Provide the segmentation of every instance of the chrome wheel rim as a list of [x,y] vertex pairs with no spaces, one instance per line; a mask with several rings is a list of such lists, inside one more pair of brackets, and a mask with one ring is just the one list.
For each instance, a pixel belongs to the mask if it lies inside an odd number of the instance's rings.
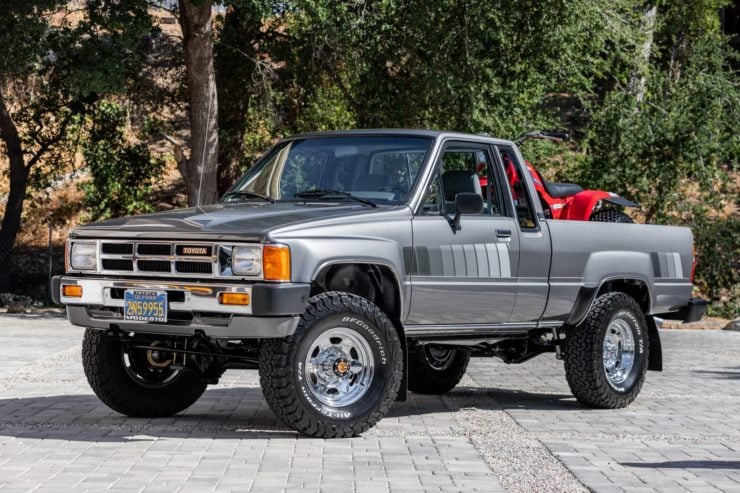
[[630,324],[625,319],[617,318],[611,322],[607,328],[603,343],[603,363],[604,369],[607,379],[611,386],[617,389],[627,380],[631,373],[635,360],[635,342]]
[[324,404],[333,407],[347,407],[361,399],[369,389],[374,375],[374,358],[369,342],[355,330],[343,327],[337,327],[322,333],[312,344],[305,361],[307,387],[312,397]]
[[425,358],[433,370],[441,371],[445,370],[451,366],[454,360],[456,354],[456,350],[437,346],[424,346],[424,352]]

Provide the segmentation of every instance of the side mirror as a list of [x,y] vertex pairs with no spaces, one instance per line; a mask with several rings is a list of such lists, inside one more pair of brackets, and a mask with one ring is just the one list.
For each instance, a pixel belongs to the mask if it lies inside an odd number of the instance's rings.
[[451,225],[454,231],[458,231],[461,229],[460,220],[461,215],[466,214],[478,214],[482,212],[484,204],[482,196],[476,193],[471,193],[465,192],[456,194],[455,199],[455,207],[456,213],[454,217],[451,221]]

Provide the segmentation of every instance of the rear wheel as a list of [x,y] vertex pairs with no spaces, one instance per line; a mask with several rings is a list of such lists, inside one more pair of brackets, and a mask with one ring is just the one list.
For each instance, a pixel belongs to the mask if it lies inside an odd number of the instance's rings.
[[568,332],[565,345],[565,365],[566,375],[571,391],[578,401],[590,407],[605,408],[619,408],[627,406],[637,397],[643,384],[648,366],[649,342],[646,322],[640,307],[633,298],[623,293],[614,292],[605,294],[597,298],[583,323]]
[[630,223],[635,223],[627,214],[620,210],[616,209],[605,209],[596,212],[591,215],[590,221],[605,222]]
[[417,345],[415,350],[409,351],[409,389],[415,393],[426,394],[443,394],[453,389],[460,381],[464,375],[470,359],[470,351],[435,345]]
[[193,371],[186,369],[176,369],[171,367],[173,353],[167,351],[167,344],[156,341],[147,342],[149,346],[160,346],[161,350],[148,350],[135,348],[133,342],[124,342],[100,330],[87,329],[83,341],[82,358],[84,371],[90,386],[103,403],[119,413],[133,417],[163,417],[172,415],[185,409],[194,403],[205,391],[207,384],[203,378]]

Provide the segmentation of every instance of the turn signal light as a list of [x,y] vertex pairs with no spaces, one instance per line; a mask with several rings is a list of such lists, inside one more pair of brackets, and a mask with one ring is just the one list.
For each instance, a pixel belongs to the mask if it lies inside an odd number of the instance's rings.
[[250,295],[247,293],[239,293],[223,292],[218,295],[219,303],[225,305],[236,305],[245,306],[250,304]]
[[78,298],[82,297],[83,289],[81,285],[62,285],[62,295],[65,297],[73,297]]
[[263,275],[265,280],[276,281],[290,281],[291,269],[290,249],[286,246],[282,245],[265,245],[263,251]]

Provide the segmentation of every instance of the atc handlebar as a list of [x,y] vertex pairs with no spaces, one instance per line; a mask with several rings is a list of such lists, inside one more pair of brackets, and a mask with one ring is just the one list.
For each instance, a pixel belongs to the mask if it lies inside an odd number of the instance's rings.
[[532,131],[525,133],[518,137],[515,142],[520,147],[526,140],[531,138],[536,139],[540,139],[549,140],[557,142],[569,140],[569,134],[564,132]]

